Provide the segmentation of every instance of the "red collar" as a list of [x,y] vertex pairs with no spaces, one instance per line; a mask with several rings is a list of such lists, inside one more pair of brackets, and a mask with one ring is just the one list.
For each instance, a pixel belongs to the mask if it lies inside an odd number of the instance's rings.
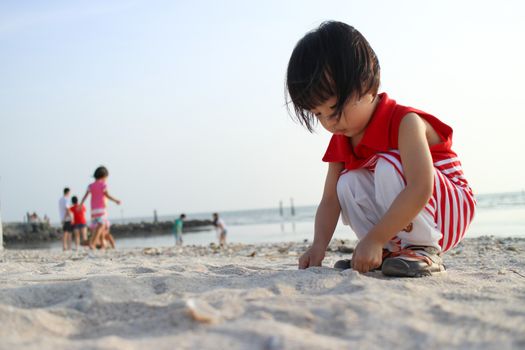
[[372,149],[376,151],[386,151],[389,149],[390,137],[391,135],[389,126],[392,115],[394,112],[396,104],[395,100],[389,98],[386,93],[378,94],[379,101],[367,126],[362,139],[354,149],[354,154],[360,158],[367,157],[368,153],[363,151],[366,149]]

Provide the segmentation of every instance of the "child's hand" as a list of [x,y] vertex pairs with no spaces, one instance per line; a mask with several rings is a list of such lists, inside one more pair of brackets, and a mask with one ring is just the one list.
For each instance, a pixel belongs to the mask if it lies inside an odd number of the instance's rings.
[[121,203],[121,201],[117,199],[116,198],[115,203],[118,205],[122,204]]
[[382,257],[383,245],[379,242],[372,239],[368,237],[365,237],[358,243],[354,251],[352,258],[352,268],[362,273],[365,273],[375,268],[381,266],[382,261]]
[[299,269],[304,269],[313,266],[321,266],[322,261],[325,256],[325,249],[324,248],[313,245],[299,258]]

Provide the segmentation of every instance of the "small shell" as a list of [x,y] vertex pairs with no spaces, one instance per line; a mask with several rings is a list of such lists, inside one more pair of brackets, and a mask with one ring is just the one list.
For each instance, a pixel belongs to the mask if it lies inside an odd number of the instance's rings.
[[148,248],[144,248],[142,252],[143,252],[144,255],[160,255],[160,251],[156,248],[146,247]]
[[190,316],[195,320],[202,323],[207,323],[209,324],[216,323],[221,320],[221,315],[219,311],[214,308],[204,301],[195,299],[188,299],[186,302],[187,311]]

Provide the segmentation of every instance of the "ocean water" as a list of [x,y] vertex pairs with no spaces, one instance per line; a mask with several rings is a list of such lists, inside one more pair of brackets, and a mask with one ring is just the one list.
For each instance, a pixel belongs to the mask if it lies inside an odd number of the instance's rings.
[[[296,216],[287,215],[281,218],[277,209],[274,214],[270,209],[261,210],[226,212],[221,214],[228,227],[228,242],[243,243],[252,243],[313,240],[313,233],[314,219],[316,206],[296,208]],[[477,237],[485,235],[492,235],[502,237],[525,237],[525,206],[517,206],[513,207],[482,207],[478,208],[476,216],[467,233],[467,237]],[[119,240],[119,245],[123,247],[163,246],[174,244],[174,237],[170,234],[156,237],[124,238]],[[184,243],[204,245],[217,241],[216,232],[213,230],[184,234]],[[333,238],[346,239],[355,239],[355,235],[350,228],[340,221],[337,226]]]
[[[281,216],[279,208],[262,209],[220,212],[221,216],[225,222],[228,230],[227,241],[237,243],[257,243],[313,240],[313,228],[316,206],[304,206],[294,208],[293,216],[291,208],[284,208]],[[478,196],[478,208],[476,216],[467,233],[467,237],[477,237],[485,235],[492,235],[500,237],[525,237],[525,193],[521,192],[516,193]],[[173,234],[164,234],[129,238],[117,238],[117,247],[125,248],[170,246],[175,244]],[[218,241],[216,231],[212,228],[209,230],[194,232],[184,234],[184,243],[192,245],[206,245]],[[334,238],[345,239],[355,239],[355,235],[349,227],[339,222],[334,234]],[[112,219],[113,223],[151,221],[154,217],[141,217],[139,218]],[[211,219],[211,213],[187,213],[187,219]],[[32,247],[57,249],[61,249],[60,241],[44,245],[40,244]],[[160,221],[175,220],[175,215],[170,216],[159,216]]]

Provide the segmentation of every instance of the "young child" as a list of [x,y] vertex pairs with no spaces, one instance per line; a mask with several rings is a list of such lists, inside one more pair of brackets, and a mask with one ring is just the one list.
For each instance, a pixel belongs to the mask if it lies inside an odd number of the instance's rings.
[[175,241],[176,245],[182,245],[183,243],[182,234],[184,222],[184,220],[186,216],[185,214],[181,214],[180,217],[175,220],[173,228],[173,232],[175,237]]
[[224,247],[226,245],[226,241],[227,231],[224,221],[220,218],[218,213],[213,213],[213,225],[215,226],[219,240],[219,243],[220,247]]
[[389,276],[411,277],[429,275],[445,271],[440,255],[455,246],[460,242],[473,218],[475,210],[475,199],[464,175],[458,157],[452,150],[452,129],[435,117],[418,109],[399,105],[385,93],[378,94],[380,82],[380,64],[374,52],[364,37],[353,27],[341,22],[326,22],[307,34],[297,44],[290,58],[287,73],[287,89],[297,118],[310,132],[317,121],[333,135],[323,158],[329,164],[322,198],[316,213],[314,243],[299,259],[299,269],[321,265],[327,247],[333,235],[340,213],[344,223],[351,226],[359,240],[351,260],[343,260],[336,263],[336,268],[352,268],[363,273],[377,269]]
[[86,209],[84,205],[78,205],[78,198],[74,195],[71,200],[73,205],[69,209],[73,216],[73,231],[75,238],[75,246],[78,251],[80,244],[80,235],[82,235],[82,240],[85,241],[87,240],[87,227],[86,223],[87,223],[85,216]]
[[[95,181],[89,185],[80,205],[82,207],[89,194],[91,194],[91,218],[92,222],[91,227],[93,232],[89,242],[89,247],[94,250],[99,244],[103,250],[106,246],[106,242],[109,237],[109,225],[108,216],[106,208],[106,198],[111,200],[120,206],[121,201],[111,196],[107,189],[106,181],[109,173],[105,166],[100,166],[95,171],[94,175]],[[110,243],[113,247],[115,245],[110,239]]]

